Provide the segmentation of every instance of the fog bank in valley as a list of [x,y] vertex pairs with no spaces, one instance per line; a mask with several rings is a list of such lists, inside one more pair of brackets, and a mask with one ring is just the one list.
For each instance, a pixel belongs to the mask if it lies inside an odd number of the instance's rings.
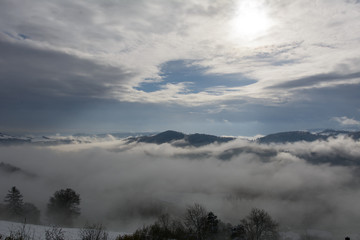
[[352,161],[360,160],[360,143],[349,138],[339,137],[323,141],[265,145],[238,139],[222,145],[213,144],[197,148],[190,147],[182,148],[167,144],[160,145],[141,143],[126,144],[123,140],[115,140],[85,144],[64,145],[52,147],[18,146],[0,147],[0,160],[33,174],[11,173],[0,173],[0,198],[4,198],[8,190],[13,186],[17,186],[23,194],[25,201],[32,202],[45,212],[46,205],[50,196],[57,190],[70,187],[80,194],[82,215],[78,222],[86,221],[103,222],[111,229],[130,231],[152,221],[161,213],[168,212],[180,217],[185,207],[196,202],[212,211],[224,221],[236,224],[254,207],[263,208],[279,221],[282,231],[308,229],[317,229],[331,232],[341,236],[358,231],[360,205],[356,203],[360,198],[359,170],[356,164],[344,166],[325,163],[317,164],[307,162],[305,157],[314,154],[321,157],[341,156]]

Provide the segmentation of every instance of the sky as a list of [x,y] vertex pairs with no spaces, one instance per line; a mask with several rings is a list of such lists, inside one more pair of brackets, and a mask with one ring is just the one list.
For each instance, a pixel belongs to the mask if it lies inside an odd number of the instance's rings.
[[47,0],[23,1],[1,0],[0,8],[0,131],[10,133],[31,132],[38,133],[121,132],[160,131],[171,129],[189,133],[199,132],[221,135],[238,135],[249,136],[283,131],[326,128],[359,130],[360,126],[360,107],[359,103],[360,81],[360,0],[231,0],[227,1],[203,0],[155,0],[59,1]]

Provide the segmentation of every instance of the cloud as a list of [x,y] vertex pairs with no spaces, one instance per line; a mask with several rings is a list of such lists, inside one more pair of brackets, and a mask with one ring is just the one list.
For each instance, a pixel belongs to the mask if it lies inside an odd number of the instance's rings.
[[21,128],[29,130],[41,127],[50,129],[61,123],[81,121],[78,116],[89,110],[94,111],[99,108],[105,110],[114,103],[113,96],[122,89],[137,73],[120,66],[115,67],[97,63],[91,60],[51,49],[31,46],[3,38],[0,32],[0,49],[2,53],[0,57],[1,66],[0,83],[0,106],[3,112],[8,117],[0,119],[0,125],[3,130],[9,128],[22,126]]
[[47,49],[35,48],[17,43],[0,39],[0,49],[2,53],[1,57],[3,70],[0,76],[1,92],[1,98],[5,101],[12,102],[21,95],[22,101],[27,100],[50,98],[110,98],[114,87],[119,88],[131,78],[135,74],[119,67],[116,68],[104,65],[100,65],[89,60],[65,53]]
[[360,126],[360,121],[358,121],[352,118],[349,118],[345,116],[341,117],[333,117],[332,119],[337,122],[344,126]]
[[[108,225],[110,229],[118,229],[122,231],[129,231],[152,221],[160,213],[166,211],[180,218],[186,206],[195,202],[199,202],[219,216],[222,220],[236,224],[253,207],[264,208],[281,223],[282,228],[295,230],[310,228],[328,231],[339,236],[357,231],[358,208],[356,203],[360,194],[359,188],[358,167],[326,164],[311,164],[305,160],[307,155],[318,154],[324,158],[337,155],[358,161],[360,156],[359,143],[347,138],[340,138],[308,143],[261,145],[242,140],[235,141],[220,145],[215,144],[198,148],[177,148],[167,144],[158,145],[141,143],[126,145],[121,141],[111,141],[80,145],[66,145],[54,147],[1,147],[0,157],[8,163],[37,175],[36,179],[29,179],[16,175],[7,176],[0,181],[0,193],[5,194],[11,186],[16,185],[22,192],[26,201],[33,202],[43,211],[51,194],[58,189],[70,187],[80,193],[82,200],[82,221],[102,221]],[[223,154],[231,152],[231,156],[225,161],[220,158]]]
[[[331,82],[338,81],[337,85],[338,84],[344,84],[345,79],[346,80],[357,79],[358,81],[354,83],[358,83],[358,82],[360,78],[360,72],[356,72],[356,73],[347,74],[345,75],[341,75],[337,73],[321,74],[313,76],[305,77],[303,78],[272,86],[270,88],[291,89],[295,88],[314,87],[320,86],[325,83],[325,84],[330,86]],[[348,82],[349,85],[352,82]]]
[[[271,94],[265,90],[269,86],[291,86],[300,84],[294,82],[286,83],[291,79],[306,79],[309,75],[319,79],[324,72],[334,76],[344,77],[348,80],[347,75],[332,71],[335,66],[357,57],[356,53],[359,45],[356,39],[359,21],[354,21],[358,15],[358,11],[352,11],[359,5],[349,3],[320,1],[294,1],[290,3],[282,1],[274,3],[260,0],[257,5],[266,13],[273,23],[273,27],[268,29],[260,38],[256,38],[249,42],[239,36],[234,36],[230,26],[234,19],[238,18],[239,6],[236,2],[210,1],[165,2],[161,1],[147,1],[100,3],[96,2],[76,3],[65,1],[58,3],[50,3],[46,1],[18,4],[11,1],[3,1],[0,15],[2,19],[1,28],[3,33],[21,45],[44,47],[60,52],[66,52],[71,55],[85,57],[100,66],[109,65],[136,72],[136,76],[128,76],[127,88],[120,91],[110,97],[125,101],[190,104],[190,99],[196,99],[197,104],[205,104],[210,101],[225,101],[229,99],[255,97],[274,101],[273,96],[282,94],[281,90]],[[139,85],[152,80],[158,82],[162,82],[161,67],[167,62],[183,59],[194,61],[202,68],[207,69],[205,75],[210,73],[220,75],[239,74],[259,82],[253,86],[238,88],[228,88],[228,91],[215,91],[215,94],[203,93],[201,84],[194,87],[200,88],[196,94],[187,95],[185,91],[174,93],[179,97],[173,98],[173,88],[163,88],[161,99],[152,94],[147,94],[135,90]],[[320,8],[323,16],[317,15]],[[36,18],[32,17],[31,13],[36,13]],[[120,80],[123,73],[119,73]]]
[[[67,128],[79,129],[87,122],[97,126],[104,125],[116,129],[124,129],[137,131],[136,127],[148,125],[147,130],[161,130],[160,125],[177,125],[170,121],[163,123],[165,119],[181,108],[178,119],[186,119],[189,112],[198,114],[190,125],[200,129],[205,119],[224,119],[243,126],[237,135],[248,130],[247,123],[254,123],[252,134],[264,133],[259,130],[278,129],[282,126],[305,128],[305,124],[293,124],[303,118],[312,127],[317,123],[332,127],[328,120],[334,116],[349,116],[349,106],[353,106],[354,99],[347,99],[346,84],[358,89],[359,81],[359,38],[360,30],[359,5],[351,1],[300,0],[292,1],[258,1],[253,4],[271,20],[272,26],[250,41],[234,31],[232,24],[236,18],[241,20],[239,7],[248,5],[248,0],[234,1],[135,1],[99,2],[95,1],[77,2],[70,1],[52,2],[41,0],[23,3],[6,0],[0,2],[0,38],[2,50],[1,60],[0,105],[8,117],[0,123],[2,129],[35,129],[36,120],[42,124],[60,121],[49,125],[48,129],[63,123],[62,129]],[[131,124],[131,120],[119,124],[120,118],[129,116],[155,119],[154,115],[165,116],[150,123]],[[343,105],[334,109],[325,102],[337,95]],[[270,120],[281,117],[287,120],[280,123]],[[182,71],[175,71],[176,78],[167,72],[177,68]],[[287,115],[288,111],[294,112],[302,118]],[[155,90],[147,91],[146,86],[155,86]],[[332,96],[325,96],[324,92],[329,92],[332,87]],[[214,131],[214,124],[204,131]],[[66,127],[66,122],[77,126]],[[320,110],[324,115],[314,116]],[[168,67],[169,63],[174,63],[174,68]],[[317,92],[325,98],[318,99]],[[189,81],[188,71],[193,78]],[[229,116],[219,116],[222,112]],[[274,109],[279,115],[271,113]],[[124,111],[132,112],[128,116]],[[230,129],[226,134],[232,134]]]

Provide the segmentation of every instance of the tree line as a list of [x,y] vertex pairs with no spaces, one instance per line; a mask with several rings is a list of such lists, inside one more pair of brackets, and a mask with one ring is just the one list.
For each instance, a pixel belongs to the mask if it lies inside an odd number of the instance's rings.
[[[80,195],[73,190],[69,188],[56,191],[49,199],[46,211],[46,215],[50,223],[60,226],[72,226],[74,218],[80,215]],[[24,202],[23,196],[17,187],[13,186],[6,195],[4,199],[4,203],[0,205],[0,219],[21,222],[36,224],[40,224],[40,210],[33,204],[28,202]]]
[[[239,223],[235,225],[221,221],[212,211],[209,211],[201,205],[197,203],[191,206],[188,206],[184,214],[181,218],[175,218],[166,213],[162,215],[152,224],[137,229],[133,234],[118,236],[116,240],[164,240],[168,239],[179,240],[213,240],[222,239],[245,240],[276,240],[279,238],[278,229],[278,223],[264,210],[255,208],[244,218]],[[49,221],[54,227],[46,231],[45,236],[46,240],[65,240],[63,232],[60,226],[66,227],[72,226],[74,218],[80,215],[80,195],[70,188],[57,190],[49,199],[46,211],[46,215]],[[24,202],[23,197],[19,190],[14,186],[8,192],[4,199],[4,204],[0,204],[0,217],[7,220],[38,224],[40,221],[40,210],[34,205],[30,203]],[[104,228],[101,224],[87,225],[81,229],[79,235],[81,240],[107,240],[107,234]],[[6,239],[11,240],[24,240],[24,229],[14,232]]]
[[253,208],[249,214],[244,218],[236,226],[229,223],[225,223],[219,219],[213,212],[207,210],[201,204],[194,204],[186,209],[185,213],[182,219],[176,219],[167,214],[162,215],[152,224],[138,229],[133,234],[120,236],[116,240],[163,240],[167,239],[186,240],[218,240],[222,239],[243,240],[275,240],[279,239],[278,224],[265,210]]

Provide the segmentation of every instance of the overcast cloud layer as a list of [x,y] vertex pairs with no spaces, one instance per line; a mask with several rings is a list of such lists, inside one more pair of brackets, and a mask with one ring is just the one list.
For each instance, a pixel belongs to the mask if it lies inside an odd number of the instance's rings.
[[[56,190],[69,187],[80,193],[82,201],[81,205],[82,213],[81,221],[102,221],[111,228],[122,231],[129,231],[152,221],[161,213],[168,212],[180,218],[185,207],[196,202],[215,212],[223,221],[236,224],[254,207],[263,208],[281,223],[281,231],[297,231],[302,234],[304,229],[314,229],[326,231],[342,237],[351,233],[358,233],[360,185],[358,167],[334,166],[327,164],[314,165],[297,156],[305,156],[314,153],[324,157],[341,156],[356,161],[360,158],[359,143],[349,138],[341,138],[305,143],[262,145],[241,140],[237,140],[221,145],[211,145],[199,148],[176,148],[168,144],[157,145],[151,144],[126,144],[122,141],[117,140],[87,144],[66,145],[53,147],[31,147],[19,146],[1,148],[0,157],[4,162],[14,165],[25,171],[36,174],[36,177],[20,173],[0,175],[0,197],[3,198],[10,187],[16,185],[23,194],[25,201],[34,203],[44,211],[48,199]],[[220,156],[231,151],[232,157],[225,159]],[[240,148],[244,151],[235,151]]]
[[4,0],[0,4],[0,106],[3,116],[0,120],[0,128],[9,132],[40,131],[52,132],[121,131],[148,131],[174,129],[189,132],[196,131],[219,134],[251,135],[293,129],[328,127],[344,127],[337,119],[353,119],[355,124],[345,124],[350,128],[358,128],[360,118],[358,93],[360,80],[359,69],[360,3],[354,0],[325,0],[267,1],[263,0],[201,1],[81,1],[18,1]]

